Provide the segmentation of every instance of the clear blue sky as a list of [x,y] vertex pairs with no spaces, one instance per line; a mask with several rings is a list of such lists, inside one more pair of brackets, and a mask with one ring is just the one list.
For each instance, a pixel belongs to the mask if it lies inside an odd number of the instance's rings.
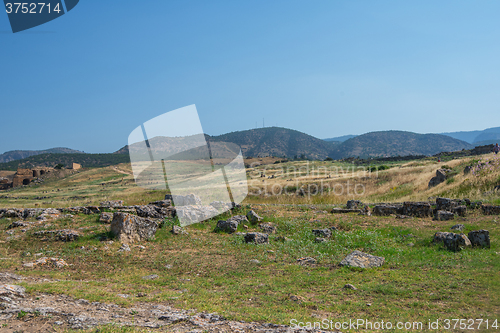
[[214,135],[261,126],[263,116],[267,125],[291,128],[322,138],[392,129],[424,133],[482,129],[500,125],[500,1],[494,1],[284,1],[243,0],[239,1],[182,0],[116,1],[82,0],[72,11],[58,19],[28,31],[12,34],[6,14],[0,14],[0,152],[17,149],[41,149],[61,146],[92,152],[112,152],[125,145],[130,132],[140,124],[165,112],[196,103],[205,132]]

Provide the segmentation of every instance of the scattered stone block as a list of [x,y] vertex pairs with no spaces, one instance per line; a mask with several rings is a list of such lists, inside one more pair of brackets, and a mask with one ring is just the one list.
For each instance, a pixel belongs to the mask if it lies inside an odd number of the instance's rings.
[[472,231],[468,233],[468,237],[472,245],[473,246],[486,247],[490,248],[490,242],[489,231],[484,229],[480,230]]
[[453,213],[446,211],[440,210],[436,212],[435,216],[435,220],[442,221],[452,220],[456,217],[455,216]]
[[358,200],[349,200],[348,202],[347,200],[346,208],[349,209],[360,209],[364,208],[365,205],[360,201]]
[[217,224],[217,229],[230,233],[233,233],[237,231],[238,225],[239,224],[238,222],[234,220],[229,220],[225,221],[223,220],[219,220]]
[[244,238],[245,242],[247,243],[264,244],[268,244],[269,242],[269,235],[264,233],[252,232],[254,233],[247,233]]
[[231,210],[233,207],[233,205],[234,204],[221,201],[215,201],[209,204],[213,207],[220,213],[222,213]]
[[219,213],[216,209],[211,206],[207,206],[195,205],[189,206],[176,206],[175,208],[176,214],[180,221],[181,221],[181,225],[185,226],[191,224],[200,222],[206,220],[215,216],[219,215]]
[[110,208],[114,208],[123,206],[124,203],[123,200],[112,200],[108,201],[105,201],[100,203],[100,206],[103,207]]
[[332,234],[332,230],[330,229],[315,229],[311,231],[313,232],[313,234],[318,237],[326,238],[330,238]]
[[340,266],[366,268],[381,267],[385,262],[385,258],[371,255],[357,250],[348,255],[340,262]]
[[161,201],[157,201],[149,203],[148,205],[155,206],[163,208],[167,208],[172,206],[172,201],[170,200],[159,200]]
[[247,215],[246,216],[249,222],[253,224],[256,224],[262,220],[262,219],[255,211],[251,210],[247,213]]
[[327,239],[326,238],[316,237],[314,241],[316,242],[314,243],[320,243],[327,242]]
[[331,213],[335,214],[344,213],[361,213],[361,210],[359,209],[351,209],[337,208],[333,208],[331,212]]
[[433,241],[435,243],[441,243],[445,241],[443,240],[449,237],[451,237],[455,234],[452,232],[436,232],[434,236]]
[[483,214],[486,215],[500,215],[500,206],[484,205],[482,205]]
[[188,234],[183,228],[179,226],[173,225],[172,228],[171,233],[175,235],[186,235]]
[[450,170],[444,169],[438,169],[436,172],[436,176],[432,178],[429,182],[428,187],[431,188],[436,186],[442,183],[447,180],[447,175]]
[[427,217],[431,217],[433,214],[433,212],[431,204],[427,202],[404,202],[403,205],[403,215],[419,217],[422,218]]
[[464,205],[461,205],[454,207],[452,210],[453,213],[461,217],[465,217],[467,212],[467,207]]
[[99,218],[99,222],[104,223],[111,223],[111,222],[113,218],[113,213],[102,212]]
[[111,232],[115,235],[117,239],[123,243],[134,243],[132,242],[147,240],[153,238],[158,228],[158,223],[152,220],[125,213],[118,212],[113,214],[113,219],[111,223]]
[[269,222],[267,223],[263,223],[259,224],[259,227],[263,233],[269,234],[273,234],[276,233],[276,227],[273,223]]
[[451,230],[456,230],[463,231],[464,227],[464,225],[462,224],[457,224],[453,226],[452,225]]
[[351,284],[347,284],[342,288],[346,289],[357,290],[357,288],[353,285]]
[[165,200],[172,200],[176,207],[177,206],[193,206],[191,205],[197,206],[202,205],[202,201],[200,197],[195,195],[196,194],[189,194],[187,195],[167,195],[165,196]]
[[297,259],[298,264],[306,266],[307,265],[313,265],[317,263],[317,260],[315,258],[309,257],[305,257]]
[[399,214],[400,207],[393,205],[377,205],[373,208],[372,213],[373,215],[380,216],[388,216],[392,214]]
[[451,236],[449,236],[444,239],[444,245],[448,250],[456,252],[460,251],[463,247],[471,246],[471,242],[465,234],[454,234]]

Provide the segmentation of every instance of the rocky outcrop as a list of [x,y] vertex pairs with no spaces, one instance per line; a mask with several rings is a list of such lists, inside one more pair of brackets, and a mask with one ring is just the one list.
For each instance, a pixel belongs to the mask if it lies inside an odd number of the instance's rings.
[[381,267],[385,262],[385,258],[371,255],[357,250],[348,255],[340,262],[340,266],[366,268]]
[[113,219],[111,223],[111,231],[120,242],[125,243],[130,243],[147,240],[153,238],[158,228],[158,223],[150,219],[140,217],[126,213],[117,212],[113,214]]

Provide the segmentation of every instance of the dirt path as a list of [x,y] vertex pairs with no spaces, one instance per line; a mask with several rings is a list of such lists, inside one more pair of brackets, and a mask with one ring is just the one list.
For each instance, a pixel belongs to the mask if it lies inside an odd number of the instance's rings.
[[59,332],[71,329],[87,329],[103,325],[127,326],[145,329],[149,331],[198,333],[205,332],[264,332],[268,333],[279,332],[324,332],[326,331],[300,329],[294,330],[289,327],[281,325],[230,321],[216,314],[204,313],[199,313],[194,310],[183,310],[175,309],[166,304],[156,303],[138,303],[130,308],[124,308],[114,304],[108,304],[72,298],[65,295],[55,295],[44,293],[26,294],[24,288],[15,284],[21,282],[34,283],[47,282],[47,279],[37,279],[27,278],[9,273],[0,273],[0,332],[4,333],[25,332]]

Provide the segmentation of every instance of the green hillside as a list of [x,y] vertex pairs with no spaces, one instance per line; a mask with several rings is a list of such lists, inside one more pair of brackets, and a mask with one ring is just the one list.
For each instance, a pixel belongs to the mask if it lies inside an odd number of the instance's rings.
[[66,166],[70,165],[72,163],[76,163],[80,164],[84,167],[90,168],[93,167],[101,167],[130,162],[129,155],[127,154],[83,154],[73,153],[71,154],[42,154],[28,157],[28,158],[13,161],[5,163],[0,163],[0,170],[17,170],[18,167],[25,168],[40,166],[54,167],[59,164]]
[[230,142],[239,145],[242,149],[243,154],[247,157],[270,156],[276,156],[280,157],[285,156],[289,158],[298,157],[302,156],[311,159],[323,159],[327,157],[335,145],[333,144],[298,131],[284,128],[274,127],[268,127],[243,131],[233,132],[219,136],[209,137],[209,141],[222,142]]
[[37,155],[44,154],[69,154],[82,153],[81,151],[75,150],[68,148],[51,148],[53,149],[39,150],[19,150],[9,151],[4,153],[0,155],[0,163],[5,163],[26,158]]
[[352,138],[339,145],[334,147],[330,157],[337,159],[356,156],[363,157],[383,157],[396,156],[419,155],[433,155],[442,152],[450,152],[465,149],[473,148],[473,146],[465,142],[447,136],[436,134],[418,134],[410,132],[398,131],[383,131],[379,132],[372,132]]

